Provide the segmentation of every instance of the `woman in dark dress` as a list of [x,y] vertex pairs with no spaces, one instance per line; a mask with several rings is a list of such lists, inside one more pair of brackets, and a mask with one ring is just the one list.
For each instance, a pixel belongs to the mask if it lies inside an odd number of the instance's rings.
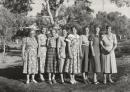
[[94,73],[94,84],[98,84],[99,83],[97,79],[97,73],[101,72],[101,68],[100,57],[100,38],[99,31],[100,33],[100,28],[101,27],[97,26],[95,28],[95,33],[96,34],[92,35],[92,38],[90,44],[91,48],[91,52],[92,52],[90,60],[92,72]]
[[89,39],[89,28],[90,27],[86,26],[83,31],[83,35],[80,36],[80,39],[82,51],[81,65],[81,72],[83,75],[83,82],[86,83],[84,84],[89,83],[88,76],[85,74],[88,73],[88,61],[89,47],[89,42],[90,44]]

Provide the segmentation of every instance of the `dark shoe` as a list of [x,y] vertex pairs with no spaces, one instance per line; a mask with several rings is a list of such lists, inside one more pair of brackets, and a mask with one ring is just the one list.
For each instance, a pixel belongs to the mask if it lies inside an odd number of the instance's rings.
[[83,80],[84,85],[85,84],[87,84],[89,83],[85,80]]
[[91,83],[88,78],[86,81],[88,84],[92,84]]

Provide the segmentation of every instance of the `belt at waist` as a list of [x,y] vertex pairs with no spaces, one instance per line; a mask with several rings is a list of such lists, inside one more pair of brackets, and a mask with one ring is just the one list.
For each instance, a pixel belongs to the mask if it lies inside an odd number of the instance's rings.
[[47,48],[52,48],[56,49],[56,47],[49,47]]
[[40,47],[46,47],[46,45],[40,45]]
[[89,46],[89,44],[82,44],[82,46]]

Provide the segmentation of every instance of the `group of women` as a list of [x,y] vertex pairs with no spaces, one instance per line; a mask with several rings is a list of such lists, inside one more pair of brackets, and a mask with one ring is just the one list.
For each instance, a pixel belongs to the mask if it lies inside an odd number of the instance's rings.
[[88,77],[88,73],[91,71],[93,74],[93,81],[94,85],[99,83],[97,77],[98,73],[104,74],[103,83],[106,84],[108,80],[109,82],[113,83],[112,77],[110,76],[114,73],[118,73],[117,72],[116,60],[114,51],[117,46],[117,42],[116,35],[111,32],[111,26],[107,26],[107,29],[105,34],[100,35],[100,27],[96,25],[94,33],[90,35],[89,32],[89,28],[87,25],[84,29],[82,35],[78,35],[76,27],[73,26],[70,30],[72,31],[68,34],[66,29],[62,29],[61,34],[62,35],[57,35],[57,28],[53,27],[50,31],[50,35],[48,37],[46,34],[47,28],[42,29],[40,34],[36,36],[36,31],[35,29],[31,29],[29,37],[27,37],[23,38],[23,42],[22,55],[24,63],[23,66],[23,73],[27,75],[27,79],[26,83],[28,84],[30,81],[30,77],[31,75],[31,79],[34,83],[38,83],[35,79],[35,75],[39,73],[41,81],[45,80],[43,75],[44,73],[48,73],[48,82],[49,84],[56,83],[56,80],[55,75],[58,73],[61,79],[61,83],[65,84],[65,78],[64,73],[68,73],[70,77],[70,83],[73,84],[77,83],[75,76],[77,74],[82,74],[84,84],[85,83],[91,83]]

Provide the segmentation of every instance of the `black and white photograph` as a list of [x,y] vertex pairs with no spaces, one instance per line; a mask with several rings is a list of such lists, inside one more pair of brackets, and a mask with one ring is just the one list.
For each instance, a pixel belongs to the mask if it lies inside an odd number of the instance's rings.
[[130,0],[0,0],[0,92],[130,92]]

